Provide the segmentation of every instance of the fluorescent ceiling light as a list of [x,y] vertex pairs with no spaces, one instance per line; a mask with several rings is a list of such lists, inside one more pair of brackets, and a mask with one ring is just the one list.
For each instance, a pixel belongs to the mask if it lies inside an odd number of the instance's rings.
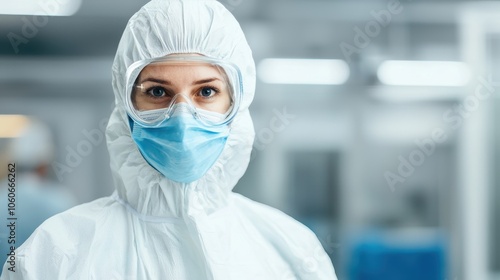
[[18,137],[24,128],[28,125],[29,121],[29,117],[22,115],[0,115],[0,138],[11,138]]
[[468,84],[471,74],[467,64],[462,62],[448,61],[385,61],[379,66],[377,73],[378,79],[384,84],[389,85],[412,86],[464,86]]
[[0,0],[0,14],[19,15],[29,15],[52,16],[71,16],[77,12],[81,5],[81,0],[17,0],[13,1],[9,0]]
[[457,90],[455,88],[447,87],[407,87],[403,88],[395,87],[387,87],[381,86],[370,88],[370,94],[375,98],[388,102],[411,102],[434,101],[432,102],[440,101],[444,101],[457,100],[463,97],[463,91]]
[[272,58],[262,60],[258,66],[258,75],[261,80],[266,83],[279,84],[304,84],[327,85],[337,85],[345,83],[349,77],[349,68],[346,62],[342,60],[328,59],[283,59]]

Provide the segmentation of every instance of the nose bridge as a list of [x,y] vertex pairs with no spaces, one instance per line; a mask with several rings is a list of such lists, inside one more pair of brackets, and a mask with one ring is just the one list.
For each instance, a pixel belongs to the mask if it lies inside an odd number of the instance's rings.
[[183,108],[183,110],[187,108],[193,113],[196,111],[197,106],[190,97],[190,96],[185,94],[181,92],[178,92],[174,97],[171,102],[169,107],[170,113],[168,114],[172,114],[178,109]]
[[188,103],[190,102],[186,99],[188,99],[185,94],[181,93],[177,93],[174,102],[175,104],[183,102]]
[[192,100],[185,94],[181,92],[180,92],[176,94],[173,99],[171,105],[177,104],[179,103],[183,103],[192,104]]

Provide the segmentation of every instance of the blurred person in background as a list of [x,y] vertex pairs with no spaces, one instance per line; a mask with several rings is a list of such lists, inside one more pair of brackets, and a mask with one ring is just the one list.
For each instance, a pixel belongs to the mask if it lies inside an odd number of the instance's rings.
[[130,19],[120,41],[112,69],[116,106],[109,120],[106,135],[116,190],[113,195],[73,208],[46,221],[17,252],[18,272],[8,272],[9,263],[4,264],[2,279],[251,279],[337,279],[331,261],[313,232],[292,218],[273,208],[255,202],[231,191],[248,167],[254,136],[254,129],[248,109],[255,92],[255,67],[251,51],[237,21],[223,5],[214,0],[152,0]]
[[[0,260],[4,263],[10,251],[10,246],[19,247],[34,231],[40,225],[48,218],[68,209],[76,204],[75,199],[66,188],[49,178],[49,170],[54,157],[54,144],[50,129],[43,122],[32,119],[17,138],[13,138],[7,145],[4,157],[6,162],[15,164],[15,213],[16,220],[15,237],[15,243],[9,243],[10,229],[5,225],[0,226]],[[0,218],[1,222],[7,222],[8,212],[8,182],[5,178],[0,184]]]

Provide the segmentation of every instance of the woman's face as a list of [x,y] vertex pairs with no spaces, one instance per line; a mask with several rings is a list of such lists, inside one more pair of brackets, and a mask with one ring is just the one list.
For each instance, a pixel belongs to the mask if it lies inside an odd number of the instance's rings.
[[132,101],[135,108],[139,111],[167,108],[176,94],[182,94],[175,99],[174,103],[186,102],[185,97],[190,98],[193,105],[199,108],[222,114],[227,112],[231,104],[231,97],[230,88],[223,70],[219,67],[210,64],[187,62],[163,63],[151,63],[143,69],[136,80],[135,89],[132,95]]

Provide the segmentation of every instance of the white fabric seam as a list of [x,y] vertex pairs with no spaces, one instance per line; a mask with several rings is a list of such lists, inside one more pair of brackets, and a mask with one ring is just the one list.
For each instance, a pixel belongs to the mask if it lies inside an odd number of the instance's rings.
[[114,192],[111,196],[112,200],[113,199],[125,207],[126,211],[135,216],[139,219],[145,222],[158,223],[164,223],[181,224],[185,224],[183,219],[181,218],[173,218],[161,217],[151,216],[145,215],[140,213],[136,210],[130,205],[126,202],[120,198],[116,192]]

